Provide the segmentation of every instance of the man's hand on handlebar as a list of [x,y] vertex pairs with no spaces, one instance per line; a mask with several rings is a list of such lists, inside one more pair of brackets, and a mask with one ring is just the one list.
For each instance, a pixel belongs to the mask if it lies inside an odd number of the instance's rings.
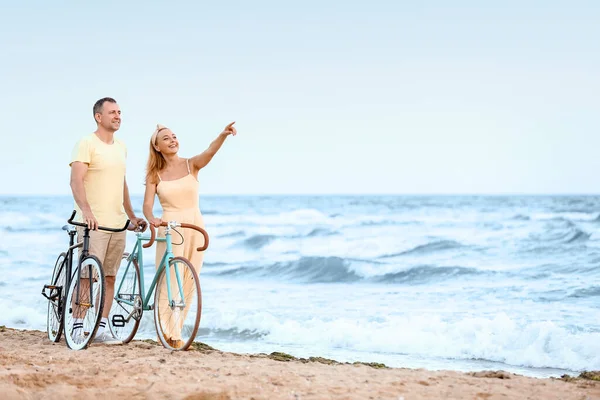
[[99,225],[92,212],[90,210],[86,213],[82,212],[82,216],[83,222],[75,222],[74,219],[76,215],[76,210],[74,210],[71,215],[67,222],[72,225],[86,228],[92,230],[101,230],[109,232],[120,232],[124,231],[129,228],[130,222],[129,218],[125,223],[125,225],[121,228],[110,228]]
[[98,222],[90,209],[86,211],[82,211],[83,223],[87,225],[90,230],[97,230],[98,226]]

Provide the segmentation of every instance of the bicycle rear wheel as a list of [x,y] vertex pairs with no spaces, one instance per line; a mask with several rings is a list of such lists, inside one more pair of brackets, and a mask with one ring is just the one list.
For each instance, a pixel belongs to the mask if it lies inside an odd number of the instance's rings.
[[[202,305],[201,292],[199,279],[194,267],[188,260],[182,257],[176,257],[168,261],[168,265],[161,273],[156,285],[154,309],[155,324],[159,339],[165,348],[182,351],[187,349],[195,339],[200,322]],[[169,303],[166,278],[166,273],[170,274],[171,301]],[[184,293],[180,292],[178,280]]]
[[136,258],[132,258],[130,263],[128,254],[124,254],[122,260],[122,265],[119,269],[116,277],[115,286],[115,294],[110,313],[108,318],[109,326],[113,336],[125,343],[130,342],[134,337],[138,329],[143,313],[143,309],[141,291],[139,266]]
[[51,286],[49,289],[50,292],[48,296],[49,297],[47,313],[47,332],[49,340],[53,342],[57,342],[60,341],[63,328],[63,310],[65,293],[66,289],[65,285],[66,269],[66,262],[67,254],[63,252],[59,256],[56,261],[51,280]]
[[[64,329],[65,339],[68,347],[74,350],[78,350],[85,349],[94,338],[100,322],[104,305],[105,287],[105,278],[100,261],[94,256],[88,256],[81,262],[81,277],[79,280],[78,268],[75,268],[71,281],[65,302],[64,313]],[[77,293],[79,293],[79,300],[77,303]]]

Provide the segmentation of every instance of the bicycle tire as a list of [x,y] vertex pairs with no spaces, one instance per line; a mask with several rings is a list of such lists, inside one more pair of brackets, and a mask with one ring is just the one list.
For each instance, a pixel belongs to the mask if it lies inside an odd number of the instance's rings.
[[[119,268],[116,279],[115,286],[115,293],[110,313],[108,318],[110,330],[114,337],[120,340],[124,343],[130,342],[135,336],[139,327],[143,314],[140,273],[139,266],[137,259],[133,258],[128,266]],[[124,255],[121,262],[128,260],[128,256]],[[122,301],[134,302],[133,306]],[[121,316],[117,322],[116,316]],[[117,325],[123,324],[122,327]]]
[[65,276],[66,278],[65,263],[68,255],[64,252],[57,257],[50,284],[56,288],[50,290],[50,297],[56,297],[56,301],[48,300],[47,319],[47,332],[49,340],[56,343],[60,341],[63,329],[63,308],[65,296]]
[[[81,263],[81,269],[91,266],[92,275],[88,277],[77,279],[79,266],[75,268],[73,274],[65,302],[63,319],[64,323],[64,332],[65,340],[69,348],[76,350],[82,350],[88,347],[95,336],[101,319],[104,304],[105,290],[105,279],[101,263],[98,258],[92,255],[85,258]],[[88,282],[92,283],[92,296],[94,299],[94,306],[89,297],[89,286],[80,292],[80,302],[84,305],[74,306],[74,297],[81,282]],[[75,330],[73,326],[75,322],[75,317],[76,313],[83,317],[83,327]],[[94,281],[91,282],[93,276]]]
[[[188,349],[195,339],[198,330],[201,317],[202,303],[201,291],[198,274],[190,261],[183,257],[176,257],[169,260],[168,268],[163,269],[158,279],[155,291],[154,316],[155,325],[159,339],[165,348],[177,351],[183,351]],[[180,276],[188,281],[187,286],[182,282],[186,304],[185,308],[169,305],[167,291],[160,289],[164,286],[166,290],[166,270],[174,272],[179,263],[184,268]],[[180,294],[174,273],[171,273],[172,301],[182,300]],[[181,316],[183,311],[183,318]]]

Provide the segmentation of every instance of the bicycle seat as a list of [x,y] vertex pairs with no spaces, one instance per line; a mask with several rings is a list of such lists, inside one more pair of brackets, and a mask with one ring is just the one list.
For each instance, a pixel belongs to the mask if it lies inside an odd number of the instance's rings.
[[64,225],[62,228],[62,230],[69,232],[69,233],[74,232],[76,231],[75,227],[71,225]]

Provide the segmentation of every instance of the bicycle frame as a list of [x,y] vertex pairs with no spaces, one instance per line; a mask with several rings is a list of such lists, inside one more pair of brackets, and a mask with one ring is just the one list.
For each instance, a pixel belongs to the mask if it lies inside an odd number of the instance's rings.
[[[83,247],[81,254],[78,259],[77,270],[77,279],[81,280],[81,270],[82,260],[89,256],[89,230],[85,224],[72,221],[77,212],[73,211],[72,215],[67,222],[71,225],[80,226],[84,228],[83,240],[75,243],[76,230],[69,229],[68,225],[62,228],[69,234],[69,246],[66,252],[66,257],[63,263],[65,270],[65,283],[63,287],[51,285],[44,285],[41,294],[47,299],[52,302],[58,301],[58,308],[59,316],[57,316],[63,324],[61,316],[64,307],[66,306],[63,301],[74,277],[73,272],[74,250],[80,247]],[[113,232],[117,232],[124,231],[130,222],[128,219],[125,225],[122,229],[107,228],[98,226],[98,229]],[[75,304],[80,306],[80,291],[78,286],[75,298]],[[93,296],[93,289],[90,281],[89,295],[90,300]],[[94,307],[94,303],[85,304],[90,307]],[[49,294],[45,294],[47,289],[51,290]],[[91,265],[90,267],[90,279],[91,281]]]
[[[81,270],[82,262],[89,254],[89,230],[85,228],[82,242],[78,243],[75,247],[69,249],[72,258],[74,249],[80,246],[83,246],[82,252],[78,260],[77,277],[78,280],[81,280]],[[91,265],[89,268],[89,277],[90,281],[89,288],[89,294],[90,304],[85,304],[91,308],[95,306],[91,300],[93,298],[93,290],[91,270]],[[81,294],[80,285],[77,288],[74,304],[78,306],[81,305],[80,300],[80,292]],[[72,273],[69,271],[69,275]]]
[[[151,299],[161,273],[167,267],[170,260],[174,258],[172,249],[171,232],[171,228],[167,227],[165,233],[165,238],[156,238],[155,241],[166,242],[166,249],[163,255],[158,268],[150,285],[146,292],[143,265],[143,253],[142,242],[146,241],[150,241],[150,237],[145,237],[140,233],[136,233],[136,243],[133,250],[128,257],[128,262],[123,277],[119,283],[118,287],[115,291],[115,300],[128,305],[134,307],[134,299],[129,300],[119,296],[127,273],[134,259],[137,261],[140,272],[140,294],[142,298],[142,310],[152,310],[154,306],[150,304]],[[171,274],[165,273],[167,288],[167,293],[169,304],[180,307],[185,307],[185,301],[183,293],[182,280],[176,267],[175,274],[182,303],[178,304],[174,304],[171,290]]]
[[[57,306],[59,315],[57,316],[60,320],[60,315],[62,315],[62,307],[64,307],[63,300],[70,285],[72,277],[74,254],[74,250],[84,245],[83,241],[75,243],[76,230],[72,230],[66,229],[69,236],[69,246],[66,252],[66,257],[63,263],[65,270],[65,282],[63,287],[59,287],[45,284],[42,290],[42,295],[50,301],[55,302],[58,300]],[[45,289],[50,289],[50,296],[45,293]],[[82,257],[78,260],[78,264],[80,267]]]
[[[63,317],[66,308],[71,306],[66,303],[67,294],[71,284],[74,279],[81,279],[81,268],[82,262],[89,254],[89,231],[85,229],[83,240],[76,243],[75,238],[77,231],[66,226],[62,228],[69,234],[69,246],[65,252],[66,256],[62,263],[62,267],[64,276],[64,282],[63,286],[45,285],[42,289],[42,295],[49,301],[54,304],[53,312],[61,327],[64,328],[65,321]],[[82,246],[81,256],[77,260],[77,276],[73,276],[74,252]],[[81,305],[80,298],[81,291],[79,287],[75,294],[74,305]],[[90,282],[89,295],[91,300],[93,295],[92,290],[92,285]],[[93,301],[85,305],[89,307],[94,307]],[[90,280],[91,278],[91,266],[90,268]],[[49,294],[46,294],[46,290],[49,290]]]

